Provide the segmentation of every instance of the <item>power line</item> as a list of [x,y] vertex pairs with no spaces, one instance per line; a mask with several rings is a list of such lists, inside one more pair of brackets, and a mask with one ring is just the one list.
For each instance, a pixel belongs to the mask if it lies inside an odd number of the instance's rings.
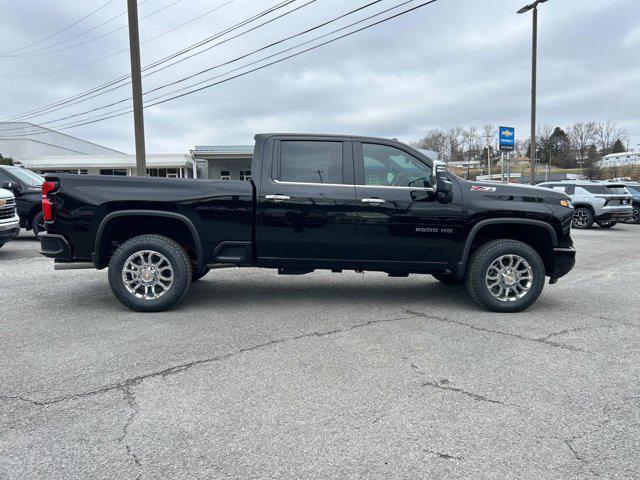
[[[413,7],[380,20],[308,48],[279,59],[219,81],[161,100],[154,101],[154,99],[144,107],[147,108],[168,102],[236,79],[266,68],[317,49],[366,30],[414,11],[438,1],[439,0],[429,0]],[[95,123],[118,117],[130,113],[131,109],[125,107],[129,110],[119,113],[109,112],[93,119],[86,119],[81,122],[62,126],[57,128],[57,130],[65,130]],[[21,134],[14,137],[27,136],[30,134]],[[405,4],[411,2],[416,0],[408,0]],[[35,134],[46,132],[36,132]]]
[[[0,121],[9,121],[24,120],[44,115],[93,98],[125,86],[129,83],[130,73],[81,93],[39,108],[11,116],[1,120]],[[144,71],[157,66],[176,57],[179,54],[183,54],[223,36],[267,15],[291,4],[298,0],[284,0],[267,9],[252,16],[192,45],[148,65],[141,69]],[[262,26],[283,17],[291,12],[286,12],[262,24]],[[245,34],[256,29],[255,28],[245,31]],[[122,82],[127,82],[120,85],[116,85]]]
[[[229,64],[234,63],[257,53],[292,39],[306,34],[347,17],[382,1],[383,0],[375,0],[371,2],[312,27],[274,42],[233,59],[200,71],[186,77],[160,86],[145,92],[145,95],[183,82],[200,75]],[[409,0],[383,11],[342,28],[290,48],[269,56],[266,59],[285,53],[295,48],[332,34],[359,23],[363,22],[409,3],[414,0]],[[130,101],[132,97],[128,97],[120,100],[79,113],[44,122],[39,122],[39,125],[48,125],[91,113],[123,103]],[[236,71],[264,60],[266,58],[253,62],[225,73],[226,74]],[[311,0],[297,8],[302,8],[316,1],[317,0]]]
[[22,50],[25,50],[35,45],[37,45],[48,40],[69,29],[100,11],[116,0],[109,0],[100,6],[95,10],[77,20],[61,29],[49,35],[27,45],[17,49],[11,51],[5,52],[0,53],[0,56],[8,55]]
[[[124,14],[120,14],[115,17],[82,33],[58,43],[44,48],[21,55],[21,57],[29,57],[40,56],[58,53],[76,48],[96,41],[100,39],[128,28],[128,24],[123,26],[99,35],[91,39],[61,48],[56,50],[42,51],[67,42],[68,41],[83,35],[102,26],[123,15]],[[181,2],[183,0],[176,0],[171,3],[156,10],[144,16],[140,17],[139,21],[144,20],[165,10]],[[144,3],[149,0],[142,0],[139,4]]]

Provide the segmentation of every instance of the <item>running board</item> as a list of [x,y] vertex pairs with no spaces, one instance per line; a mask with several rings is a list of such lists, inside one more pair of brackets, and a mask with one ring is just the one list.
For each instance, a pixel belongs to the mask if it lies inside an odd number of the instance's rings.
[[68,270],[89,269],[96,269],[95,264],[91,262],[54,262],[54,270]]

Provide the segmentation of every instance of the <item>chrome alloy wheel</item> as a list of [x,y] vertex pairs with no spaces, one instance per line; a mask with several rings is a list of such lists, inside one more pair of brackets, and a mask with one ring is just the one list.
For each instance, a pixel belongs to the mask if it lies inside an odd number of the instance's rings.
[[629,219],[626,220],[626,224],[627,223],[635,224],[640,223],[640,210],[637,208],[633,208],[632,215]]
[[523,258],[517,255],[510,254],[502,256],[493,261],[486,272],[485,279],[486,285],[492,296],[501,301],[506,302],[513,302],[525,296],[531,288],[533,281],[533,271],[531,265]]
[[572,221],[573,226],[579,228],[585,226],[589,223],[590,217],[589,212],[583,209],[579,209],[575,211]]
[[149,300],[154,300],[160,298],[171,288],[174,278],[174,272],[172,266],[165,256],[155,251],[149,250],[143,250],[135,253],[126,260],[122,269],[122,279],[127,290],[138,298]]

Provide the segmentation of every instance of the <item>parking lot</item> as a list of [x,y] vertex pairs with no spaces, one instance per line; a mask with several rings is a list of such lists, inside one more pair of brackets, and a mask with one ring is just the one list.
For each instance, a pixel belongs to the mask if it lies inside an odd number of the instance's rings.
[[620,225],[611,230],[573,231],[579,260],[574,271],[554,286],[547,285],[540,300],[522,314],[497,314],[483,311],[468,298],[463,288],[441,285],[429,276],[390,278],[383,274],[319,272],[303,276],[280,276],[269,270],[234,269],[215,271],[193,286],[177,309],[159,314],[136,314],[123,307],[110,293],[105,271],[53,271],[51,261],[37,255],[38,244],[29,232],[0,249],[0,333],[0,479],[299,478],[576,478],[639,478],[640,472],[640,310],[638,302],[640,226]]

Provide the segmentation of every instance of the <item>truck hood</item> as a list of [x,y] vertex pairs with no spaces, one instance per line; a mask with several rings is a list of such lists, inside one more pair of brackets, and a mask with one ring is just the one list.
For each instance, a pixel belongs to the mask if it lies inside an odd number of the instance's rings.
[[0,199],[6,200],[15,198],[12,192],[5,189],[0,189]]

